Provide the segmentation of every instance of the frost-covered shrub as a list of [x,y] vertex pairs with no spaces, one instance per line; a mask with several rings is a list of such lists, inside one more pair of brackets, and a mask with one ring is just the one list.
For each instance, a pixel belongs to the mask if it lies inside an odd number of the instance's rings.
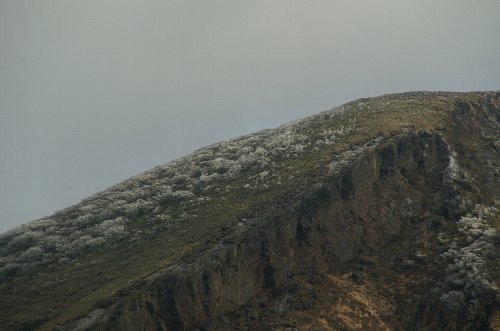
[[230,160],[220,157],[218,157],[208,162],[209,171],[219,173],[219,174],[224,173],[228,171],[230,167],[234,165],[235,161]]
[[462,217],[458,223],[459,227],[459,231],[467,236],[468,241],[479,238],[485,237],[490,238],[494,238],[498,236],[498,231],[490,226],[486,220],[479,217],[466,216]]
[[268,177],[269,175],[269,171],[264,171],[260,173],[259,174],[259,178],[262,180]]
[[456,152],[450,149],[448,145],[449,153],[449,161],[448,166],[446,172],[447,179],[453,182],[471,184],[474,182],[474,178],[461,167],[458,162],[458,156]]
[[96,248],[100,246],[106,242],[106,239],[103,237],[95,237],[95,238],[88,236],[86,236],[86,240],[81,242],[81,247],[85,249],[86,248]]
[[92,214],[85,214],[81,216],[74,219],[69,222],[71,222],[73,226],[80,228],[86,228],[90,226],[95,223],[98,219]]
[[9,249],[26,249],[37,243],[38,239],[42,237],[44,235],[40,232],[33,231],[29,230],[26,230],[28,231],[22,233],[17,236],[14,237],[8,242],[7,247]]
[[318,141],[315,143],[321,145],[324,144],[329,145],[333,144],[340,138],[350,134],[355,131],[356,127],[355,123],[350,125],[346,127],[342,126],[338,128],[328,128],[326,129],[322,132],[323,140]]
[[107,220],[94,227],[94,232],[105,237],[117,237],[121,236],[126,233],[125,228],[125,219],[121,217],[111,220]]
[[461,176],[461,170],[458,164],[457,159],[457,155],[455,151],[451,151],[449,158],[449,163],[448,165],[447,172],[449,176],[452,180],[458,180]]
[[45,252],[44,249],[38,246],[34,246],[29,248],[20,255],[18,261],[25,262],[31,262],[36,261],[41,259]]
[[488,255],[495,250],[495,246],[492,242],[498,238],[498,231],[490,226],[487,219],[494,214],[497,210],[491,207],[486,207],[477,205],[473,213],[463,217],[457,222],[459,232],[465,240],[465,244],[462,243],[460,238],[456,238],[450,243],[450,247],[442,256],[451,263],[447,266],[445,281],[447,286],[452,290],[442,295],[441,300],[450,310],[457,310],[459,301],[463,307],[464,300],[460,300],[456,301],[460,292],[466,301],[479,300],[493,296],[498,293],[498,288],[488,277],[488,272],[485,265]]
[[[191,198],[194,194],[192,192],[185,190],[176,190],[169,186],[163,185],[157,189],[157,194],[153,197],[156,202],[162,204],[169,202],[179,201],[185,199]],[[148,207],[149,209],[153,207],[152,203],[148,202]]]
[[147,201],[140,199],[138,200],[130,203],[126,205],[121,208],[121,212],[123,215],[138,216],[144,215],[153,209],[153,205],[152,202]]

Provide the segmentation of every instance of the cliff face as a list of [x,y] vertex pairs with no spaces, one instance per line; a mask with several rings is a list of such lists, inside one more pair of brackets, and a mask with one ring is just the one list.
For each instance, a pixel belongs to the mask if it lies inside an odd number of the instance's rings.
[[[0,237],[4,268],[0,294],[15,304],[2,303],[2,326],[7,329],[34,328],[68,330],[269,330],[339,330],[434,329],[461,330],[500,329],[500,257],[499,144],[500,93],[412,93],[359,100],[283,127],[211,146],[173,163],[159,167],[90,198],[47,219],[36,221]],[[46,238],[68,228],[81,232],[65,247],[66,251],[49,250]],[[28,266],[26,255],[35,253],[49,261]],[[50,294],[61,300],[59,306],[44,297]],[[47,304],[43,317],[39,302]],[[58,289],[47,290],[50,284],[57,284]],[[21,240],[32,232],[27,244]],[[22,298],[27,293],[36,294],[31,298]]]

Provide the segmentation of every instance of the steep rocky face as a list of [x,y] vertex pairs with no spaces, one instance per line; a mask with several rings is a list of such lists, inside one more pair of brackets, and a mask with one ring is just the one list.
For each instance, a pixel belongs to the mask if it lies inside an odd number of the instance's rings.
[[[201,254],[190,261],[166,270],[152,279],[139,290],[139,295],[119,303],[106,314],[126,317],[100,322],[103,329],[139,329],[147,319],[150,329],[182,330],[199,329],[227,330],[238,329],[343,329],[372,329],[467,328],[471,329],[485,328],[494,305],[497,289],[485,275],[469,281],[486,282],[480,293],[465,293],[467,289],[451,291],[447,283],[451,271],[446,258],[449,250],[443,239],[458,230],[456,219],[452,216],[457,193],[450,180],[450,148],[439,135],[424,132],[396,138],[361,155],[355,162],[327,181],[315,191],[304,196],[301,203],[295,206],[281,206],[279,201],[273,208],[281,211],[268,215],[258,215],[237,226],[244,228],[240,234],[229,236],[221,245]],[[499,241],[495,231],[485,241],[491,244],[482,254],[497,260],[498,252],[493,248]]]
[[[454,94],[434,94],[416,93],[361,100],[277,130],[262,132],[259,137],[275,137],[272,144],[259,139],[254,147],[251,136],[203,150],[184,163],[199,165],[188,178],[201,178],[205,186],[213,186],[214,194],[203,194],[194,187],[181,187],[163,194],[172,215],[177,207],[180,214],[197,211],[197,207],[181,199],[192,196],[198,201],[212,201],[204,205],[204,222],[182,220],[191,227],[157,226],[155,230],[165,234],[140,243],[149,254],[170,255],[171,236],[178,238],[199,228],[214,228],[186,241],[178,241],[178,258],[158,259],[158,265],[139,275],[103,299],[74,299],[72,305],[78,312],[63,310],[49,320],[16,322],[11,316],[8,329],[34,328],[68,330],[137,330],[388,330],[472,330],[500,328],[499,264],[500,190],[499,144],[500,93]],[[142,255],[131,246],[126,246],[132,253],[121,252],[124,240],[119,238],[110,247],[120,254],[124,270],[142,262],[129,262]],[[238,168],[221,150],[234,150],[249,150],[238,159],[249,160],[248,155],[259,155],[247,170]],[[151,212],[141,202],[141,208],[133,211],[134,221],[145,223],[167,213]],[[75,254],[90,271],[99,262],[85,262],[85,253],[94,260],[107,258],[97,248]],[[3,285],[16,285],[16,278],[26,277],[21,272],[5,279]],[[71,212],[84,209],[85,205],[61,212],[61,218],[71,219]],[[104,286],[119,278],[113,268]],[[79,296],[96,293],[81,284]],[[140,188],[157,183],[138,178]],[[246,207],[221,215],[223,209],[233,210],[236,204]],[[212,164],[212,174],[205,172],[202,164]],[[163,169],[157,169],[157,178],[168,177]],[[265,152],[258,146],[269,146],[278,152]],[[12,297],[16,296],[4,286],[0,290]],[[121,218],[131,222],[130,212]],[[242,180],[248,174],[252,181]]]

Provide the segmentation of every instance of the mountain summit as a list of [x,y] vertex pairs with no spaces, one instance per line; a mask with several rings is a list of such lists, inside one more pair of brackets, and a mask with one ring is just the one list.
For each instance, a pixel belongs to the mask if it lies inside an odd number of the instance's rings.
[[59,212],[0,234],[0,330],[428,330],[500,330],[500,92],[451,93],[433,92],[414,92],[361,99],[283,126],[208,146],[177,160],[146,171]]

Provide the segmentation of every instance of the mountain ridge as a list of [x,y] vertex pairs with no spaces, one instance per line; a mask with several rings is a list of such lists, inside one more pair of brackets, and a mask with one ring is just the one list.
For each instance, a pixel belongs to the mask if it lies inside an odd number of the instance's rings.
[[[469,315],[475,318],[463,322],[464,329],[495,324],[497,302],[491,296],[497,291],[498,277],[490,260],[496,261],[498,217],[498,128],[500,92],[447,93],[443,92],[412,92],[361,99],[282,126],[207,146],[183,157],[135,176],[54,214],[0,235],[0,293],[6,299],[2,304],[1,327],[13,329],[134,329],[139,328],[171,330],[245,328],[356,329],[359,324],[365,329],[414,326],[415,320],[397,322],[365,305],[356,313],[338,305],[338,299],[325,299],[337,312],[329,315],[317,308],[318,295],[302,293],[315,273],[326,276],[312,280],[315,287],[334,286],[347,297],[362,296],[366,302],[373,301],[367,293],[360,294],[355,282],[365,282],[366,286],[378,282],[365,275],[365,269],[383,269],[384,262],[360,262],[361,272],[347,268],[357,259],[378,259],[375,253],[391,247],[392,236],[406,238],[405,225],[429,235],[429,252],[402,257],[397,261],[425,274],[421,259],[436,256],[429,264],[437,270],[443,261],[459,259],[451,237],[445,231],[442,238],[449,244],[439,244],[440,228],[466,236],[454,245],[466,249],[469,237],[490,255],[473,257],[483,262],[465,266],[487,271],[468,287],[462,275],[437,281],[435,297],[413,301],[444,313],[439,319],[434,312],[415,312],[413,318],[423,317],[422,325],[445,328]],[[284,308],[269,314],[261,307],[270,307],[285,296]],[[477,297],[476,283],[484,285],[488,300]],[[395,314],[405,305],[395,299],[389,305]],[[463,300],[457,309],[447,309],[446,302]],[[305,315],[300,321],[289,317],[291,311]],[[367,314],[380,323],[372,326],[363,316]],[[304,295],[302,302],[289,304],[287,300]],[[469,300],[489,311],[485,317]],[[308,264],[313,273],[297,265],[297,261]],[[342,233],[353,242],[344,242],[337,233]],[[379,220],[394,220],[392,228]],[[318,256],[315,263],[306,262],[311,256]],[[378,297],[386,300],[391,297],[386,293]],[[250,266],[242,257],[254,262]]]

